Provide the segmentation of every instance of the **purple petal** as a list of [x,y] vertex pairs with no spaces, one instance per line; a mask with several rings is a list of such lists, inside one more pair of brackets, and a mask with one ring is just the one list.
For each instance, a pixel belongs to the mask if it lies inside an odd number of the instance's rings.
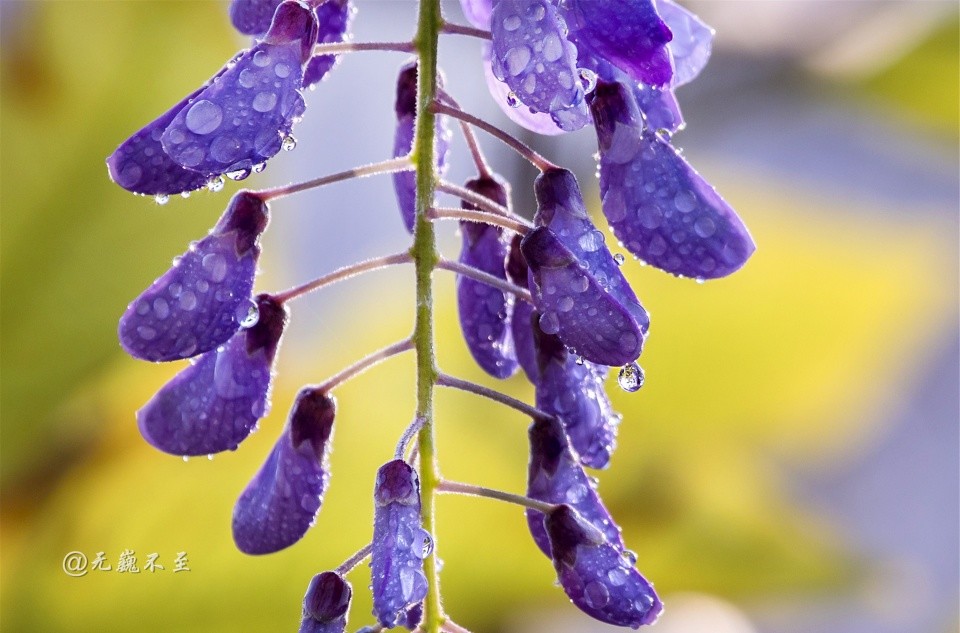
[[136,413],[141,434],[150,444],[162,451],[182,456],[205,455],[235,449],[254,429],[259,419],[267,415],[273,359],[288,317],[285,307],[266,295],[259,295],[256,299],[260,319],[251,328],[240,331],[224,345],[197,358],[195,362],[179,373]]
[[493,0],[460,0],[460,5],[467,20],[475,27],[480,29],[489,30],[491,25],[491,17]]
[[[315,9],[319,27],[316,42],[318,44],[342,42],[346,40],[346,35],[355,11],[349,0],[328,0]],[[337,63],[340,55],[315,55],[309,61],[303,74],[303,86],[311,88],[321,81]]]
[[[415,60],[409,62],[402,67],[398,77],[396,92],[395,110],[397,118],[397,126],[394,139],[393,157],[401,157],[407,155],[413,147],[416,111],[417,64]],[[392,173],[395,193],[405,227],[412,235],[414,227],[416,210],[416,174],[412,171]],[[447,125],[446,117],[438,116],[435,120],[435,145],[438,173],[442,176],[446,172],[450,135]]]
[[394,460],[382,466],[378,472],[374,495],[375,504],[373,546],[370,563],[373,598],[373,613],[382,625],[389,628],[398,625],[405,616],[405,612],[425,598],[427,590],[427,581],[423,571],[423,560],[429,553],[432,544],[429,534],[422,527],[420,515],[420,498],[419,481],[413,468],[401,460]]
[[260,251],[259,238],[267,226],[268,208],[265,202],[254,193],[241,191],[232,198],[226,211],[207,237],[191,244],[189,250],[175,260],[175,264],[128,306],[119,324],[119,339],[124,349],[134,357],[151,361],[169,361],[190,357],[207,352],[226,342],[256,312],[251,296]]
[[587,49],[618,67],[638,81],[653,85],[664,85],[670,81],[672,74],[670,56],[666,46],[672,37],[670,30],[657,13],[652,0],[620,0],[616,2],[597,2],[593,0],[569,0],[565,4],[565,13],[571,32],[579,47]]
[[649,317],[639,302],[604,243],[603,234],[595,228],[589,219],[575,178],[568,170],[554,169],[543,173],[537,178],[535,186],[538,202],[538,210],[535,220],[538,227],[526,235],[521,244],[522,251],[533,275],[535,300],[541,315],[540,326],[547,334],[555,334],[569,347],[589,361],[609,366],[622,365],[636,360],[642,349],[644,336],[649,326]]
[[680,108],[672,88],[665,87],[661,88],[650,87],[639,83],[633,90],[638,106],[647,126],[652,129],[671,134],[683,128],[685,124]]
[[303,603],[303,610],[299,633],[343,633],[346,628],[349,608],[352,597],[352,586],[335,572],[327,571],[314,576],[309,585]]
[[754,241],[736,213],[702,177],[665,141],[652,131],[643,129],[636,106],[629,92],[622,85],[601,83],[591,99],[600,147],[600,183],[603,211],[616,235],[629,251],[646,262],[672,274],[703,279],[723,277],[741,268],[755,249]]
[[[581,516],[604,534],[607,541],[622,550],[623,546],[620,528],[616,525],[580,464],[560,421],[556,419],[542,419],[534,421],[529,430],[531,453],[528,474],[527,497],[555,504],[567,503],[579,512]],[[544,514],[528,508],[526,515],[529,527],[536,543],[548,557],[552,553],[544,524]]]
[[264,465],[242,493],[234,507],[232,528],[234,540],[240,550],[248,554],[265,554],[278,551],[298,541],[313,524],[320,508],[329,477],[329,453],[335,413],[335,400],[319,389],[307,387],[299,393],[292,409],[288,423]]
[[519,100],[512,96],[512,92],[509,87],[494,76],[491,65],[491,46],[488,42],[484,42],[482,48],[483,68],[489,91],[494,100],[510,120],[524,128],[539,134],[548,135],[559,135],[567,132],[556,125],[550,114],[538,112],[531,112],[529,108],[522,106]]
[[423,615],[423,603],[421,602],[409,608],[401,619],[399,625],[411,631],[415,630],[421,623]]
[[[513,312],[510,316],[510,324],[516,358],[530,382],[535,384],[539,378],[539,371],[533,337],[533,328],[534,308],[528,301],[515,300]],[[529,281],[530,277],[529,270],[520,248],[522,240],[522,235],[515,235],[512,239],[506,267],[508,280],[521,287],[530,287]],[[535,316],[539,320],[539,313]]]
[[537,0],[500,0],[494,6],[491,20],[492,28],[492,45],[491,68],[495,77],[506,84],[516,98],[533,112],[548,113],[559,128],[568,131],[576,130],[589,123],[589,115],[586,110],[583,91],[576,67],[577,49],[566,37],[566,27],[554,4]]
[[[457,276],[458,311],[462,331],[469,350],[480,367],[495,378],[504,379],[514,374],[518,367],[509,321],[514,308],[514,296],[481,282],[462,276]],[[501,228],[480,223],[460,222],[463,243],[459,261],[505,281],[507,277],[505,267],[509,247]],[[466,188],[505,206],[509,205],[506,183],[499,179],[479,177],[466,183]],[[460,205],[467,210],[477,208],[465,201]]]
[[609,542],[600,531],[567,505],[562,505],[548,515],[544,523],[551,545],[551,554],[560,584],[573,603],[591,617],[606,623],[634,628],[654,622],[662,610],[662,605],[651,584],[636,570],[620,548]]
[[229,10],[230,18],[233,25],[240,33],[253,36],[262,35],[268,30],[275,12],[282,0],[232,0]]
[[177,163],[192,170],[207,173],[244,172],[272,157],[280,150],[283,138],[289,134],[295,121],[303,114],[305,107],[300,90],[303,68],[316,36],[317,28],[314,13],[295,2],[283,2],[277,10],[273,23],[264,40],[243,53],[234,65],[176,115],[161,137],[164,151]]
[[714,30],[703,22],[693,13],[669,0],[656,0],[657,10],[673,34],[673,38],[668,47],[672,56],[675,70],[671,86],[677,87],[692,81],[703,69],[710,57]]
[[536,407],[561,419],[572,446],[578,453],[582,463],[588,467],[600,469],[607,467],[611,456],[616,446],[616,431],[622,418],[613,411],[604,387],[608,368],[585,361],[578,361],[574,355],[568,352],[560,340],[536,327],[534,333],[540,379],[536,382]]
[[214,172],[203,172],[185,168],[171,159],[164,151],[161,142],[163,132],[177,115],[202,92],[227,71],[236,60],[234,59],[226,65],[209,81],[121,144],[107,159],[108,172],[112,180],[126,190],[143,195],[172,195],[196,190],[205,186]]

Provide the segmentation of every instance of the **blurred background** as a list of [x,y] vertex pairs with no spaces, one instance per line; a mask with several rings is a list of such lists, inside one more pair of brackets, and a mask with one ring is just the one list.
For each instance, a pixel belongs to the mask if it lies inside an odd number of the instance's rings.
[[[958,630],[958,102],[958,12],[956,2],[718,1],[685,2],[717,30],[713,58],[701,77],[678,93],[689,126],[673,140],[737,210],[754,233],[759,249],[745,269],[728,279],[698,285],[628,261],[624,270],[653,317],[653,335],[642,357],[648,384],[633,395],[608,387],[624,419],[611,468],[600,474],[600,491],[667,606],[655,630],[665,633],[935,633]],[[121,353],[115,325],[126,305],[214,222],[239,184],[158,205],[109,183],[103,160],[118,144],[212,75],[244,42],[229,27],[226,2],[1,1],[0,204],[2,208],[2,422],[0,552],[2,629],[9,632],[294,631],[305,586],[313,573],[336,566],[370,538],[373,476],[413,414],[412,359],[397,358],[340,388],[332,482],[315,528],[294,548],[259,559],[239,554],[229,534],[232,504],[271,448],[299,385],[321,380],[357,358],[406,335],[412,326],[413,286],[409,269],[376,272],[298,301],[280,356],[271,414],[237,452],[186,462],[153,450],[139,437],[133,413],[181,367],[140,363]],[[489,500],[441,497],[438,518],[443,593],[448,614],[476,633],[592,632],[609,630],[581,615],[554,585],[552,565],[532,546],[521,511]],[[407,242],[386,176],[298,195],[275,203],[257,287],[276,291],[362,258],[396,251]],[[309,98],[307,116],[295,131],[299,144],[241,186],[262,188],[386,158],[392,147],[394,77],[405,56],[388,52],[351,54]],[[440,466],[447,477],[517,491],[526,485],[527,419],[464,394],[441,392],[437,404]],[[449,89],[469,110],[511,128],[483,84],[477,40],[447,38],[440,51]],[[452,275],[437,273],[439,362],[446,371],[489,385],[459,339]],[[413,32],[413,3],[360,0],[354,30],[358,41],[403,39]],[[585,131],[559,138],[526,140],[579,175],[588,201],[597,207],[593,136]],[[515,208],[531,215],[533,171],[490,138],[480,138],[494,166],[514,182]],[[60,565],[70,551],[104,555],[113,569],[70,578]],[[350,629],[371,623],[366,567],[351,575],[356,593]],[[469,156],[458,136],[449,178],[458,182],[471,176]],[[503,390],[529,401],[533,390],[519,375],[503,383]],[[442,249],[452,258],[459,247],[454,225],[442,225]],[[116,573],[122,551],[134,551],[141,574]],[[173,574],[174,558],[184,552],[191,571]],[[143,565],[151,552],[166,569],[149,574]],[[460,7],[450,2],[444,9],[459,20]]]

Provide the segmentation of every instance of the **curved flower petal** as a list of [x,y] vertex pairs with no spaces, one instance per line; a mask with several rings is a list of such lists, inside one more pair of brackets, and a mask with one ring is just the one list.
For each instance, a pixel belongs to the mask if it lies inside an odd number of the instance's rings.
[[672,274],[703,279],[723,277],[741,268],[756,248],[752,238],[736,213],[702,177],[665,141],[652,131],[643,129],[639,114],[630,94],[622,85],[601,83],[591,98],[600,149],[600,185],[603,211],[616,235],[629,251],[646,262]]
[[610,624],[635,628],[654,622],[662,610],[662,605],[652,586],[633,566],[622,551],[606,539],[603,534],[568,505],[562,505],[545,517],[544,523],[551,545],[551,554],[561,587],[575,605],[593,618]]
[[[316,44],[344,42],[355,10],[349,0],[327,0],[315,9],[319,27]],[[303,87],[311,88],[324,79],[337,63],[340,55],[315,55],[308,61],[303,77]]]
[[384,627],[392,628],[400,623],[409,609],[424,599],[427,591],[427,581],[423,569],[423,560],[429,553],[432,543],[429,535],[422,527],[420,515],[421,502],[418,477],[412,467],[402,460],[394,460],[382,466],[378,472],[374,494],[375,506],[373,544],[370,563],[373,598],[373,613]]
[[546,334],[555,334],[568,346],[589,361],[610,366],[622,365],[634,361],[640,354],[649,319],[604,243],[603,234],[594,227],[587,215],[575,177],[567,170],[551,169],[538,176],[535,184],[538,206],[535,222],[539,226],[524,237],[520,247],[533,275],[535,300],[541,313],[540,326]]
[[242,34],[256,36],[264,34],[269,28],[276,10],[282,0],[232,0],[229,10],[230,19],[234,27]]
[[259,295],[256,299],[260,318],[254,326],[239,332],[224,345],[199,357],[196,361],[178,374],[136,413],[141,434],[150,444],[162,451],[181,456],[204,455],[235,449],[254,429],[259,419],[266,415],[269,405],[273,360],[288,317],[285,307],[266,295]]
[[532,112],[529,108],[522,105],[507,85],[494,76],[491,64],[492,49],[490,43],[484,41],[482,49],[483,70],[490,94],[507,117],[518,125],[536,133],[546,135],[559,135],[567,132],[560,128],[548,113],[538,112]]
[[674,74],[671,85],[677,87],[690,82],[699,74],[709,60],[711,52],[714,30],[703,22],[694,14],[670,0],[656,0],[657,10],[673,34],[673,39],[668,45],[674,64]]
[[638,107],[648,127],[661,133],[672,134],[686,126],[680,108],[672,88],[666,87],[659,88],[638,84],[633,89],[633,93],[636,99]]
[[460,0],[460,4],[465,17],[473,26],[480,29],[489,30],[491,25],[491,17],[493,0]]
[[346,628],[350,604],[352,597],[352,586],[335,572],[328,571],[316,575],[312,578],[304,598],[302,617],[299,633],[343,633]]
[[[555,504],[567,503],[579,512],[581,516],[602,532],[609,543],[622,550],[623,544],[620,529],[615,523],[586,474],[571,446],[560,420],[556,419],[540,419],[534,421],[529,430],[530,450],[527,497]],[[544,524],[544,514],[529,508],[526,515],[530,530],[536,543],[547,556],[551,555],[550,544]]]
[[553,3],[536,0],[499,0],[494,6],[491,20],[492,46],[491,66],[493,74],[510,88],[514,97],[535,112],[548,113],[559,128],[568,131],[577,130],[590,122],[584,99],[584,90],[580,83],[576,65],[577,49],[566,37],[566,25]]
[[266,554],[281,550],[300,540],[313,523],[320,509],[329,478],[329,458],[335,413],[335,400],[319,389],[306,387],[298,395],[292,409],[288,423],[263,466],[240,496],[234,508],[232,526],[234,540],[240,550],[248,554]]
[[573,447],[584,465],[598,469],[606,468],[616,445],[616,432],[622,418],[613,411],[604,387],[608,368],[585,361],[578,361],[574,355],[568,352],[558,337],[545,333],[538,327],[534,325],[534,338],[539,369],[539,379],[536,383],[536,405],[539,409],[556,416],[560,419]]
[[254,193],[241,191],[232,198],[226,211],[207,237],[191,244],[189,250],[175,260],[175,264],[128,306],[119,324],[119,339],[124,349],[134,357],[151,361],[168,361],[191,357],[209,351],[226,342],[242,325],[256,315],[251,296],[260,251],[259,240],[268,223],[268,208],[266,203]]
[[653,0],[620,0],[616,2],[597,2],[593,0],[568,0],[564,4],[567,23],[578,47],[585,48],[608,61],[630,75],[634,80],[657,86],[669,83],[672,75],[670,56],[666,46],[672,37],[671,31],[657,13]]
[[[407,156],[413,147],[416,112],[417,61],[413,60],[403,66],[398,76],[396,92],[395,111],[397,118],[397,127],[395,131],[393,157]],[[416,209],[416,176],[414,171],[406,171],[392,173],[394,189],[403,222],[409,233],[413,233]],[[447,117],[438,115],[435,119],[435,155],[437,159],[437,170],[441,177],[447,170],[447,156],[451,134],[447,126]],[[442,87],[443,82],[441,75],[439,82]]]
[[[535,314],[535,309],[528,301],[516,300],[510,319],[511,334],[513,339],[516,358],[530,382],[535,384],[539,378],[539,371],[533,337],[533,318],[539,319],[539,314]],[[532,286],[528,267],[521,251],[522,235],[515,235],[511,242],[507,262],[506,270],[508,279],[517,286],[528,288]]]
[[[462,276],[457,276],[458,310],[461,328],[469,350],[480,367],[496,378],[504,379],[514,374],[518,367],[511,330],[509,326],[515,303],[514,296],[484,283]],[[459,261],[505,281],[507,277],[505,267],[509,249],[502,228],[480,223],[462,221],[460,225],[463,243]],[[499,179],[481,177],[465,183],[466,188],[495,201],[502,206],[509,206],[506,183]],[[466,209],[476,209],[464,200],[460,205]]]
[[279,6],[270,29],[263,41],[243,53],[234,65],[216,81],[201,92],[173,118],[160,138],[164,151],[177,163],[189,169],[205,173],[245,172],[272,157],[280,150],[283,138],[289,134],[295,121],[304,113],[305,105],[300,90],[304,65],[316,39],[317,25],[314,13],[299,3],[287,1]]

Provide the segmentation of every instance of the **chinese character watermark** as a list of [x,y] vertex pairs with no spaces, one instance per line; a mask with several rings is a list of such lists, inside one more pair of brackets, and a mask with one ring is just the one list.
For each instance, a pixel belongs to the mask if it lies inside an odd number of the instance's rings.
[[[81,577],[87,575],[91,571],[109,572],[115,569],[103,551],[96,552],[95,557],[90,561],[82,551],[71,551],[64,556],[62,563],[62,570],[68,575],[74,577]],[[117,559],[115,571],[119,573],[140,574],[142,569],[138,565],[136,553],[133,549],[124,549]],[[147,554],[143,567],[143,571],[151,573],[163,572],[168,568],[160,562],[160,554],[156,552]],[[187,551],[181,551],[176,553],[172,569],[173,573],[191,571]]]

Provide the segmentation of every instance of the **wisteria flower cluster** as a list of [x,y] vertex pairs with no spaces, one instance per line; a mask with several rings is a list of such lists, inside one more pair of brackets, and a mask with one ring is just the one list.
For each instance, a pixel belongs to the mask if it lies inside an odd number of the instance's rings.
[[[419,2],[417,35],[408,42],[352,42],[348,32],[356,11],[350,0],[232,0],[228,14],[235,28],[254,39],[203,85],[120,145],[107,161],[111,178],[124,189],[165,202],[171,196],[247,178],[281,150],[296,147],[292,129],[306,112],[304,89],[316,87],[346,53],[389,50],[414,55],[400,66],[393,95],[396,129],[391,158],[300,183],[235,193],[218,223],[129,305],[119,324],[120,343],[131,356],[155,363],[188,359],[190,363],[136,413],[141,434],[156,449],[185,458],[236,449],[269,412],[274,366],[293,300],[347,277],[391,265],[414,265],[417,306],[411,336],[361,359],[324,382],[303,387],[267,460],[240,494],[231,519],[235,544],[246,554],[268,554],[295,544],[314,523],[329,485],[337,386],[377,363],[411,349],[417,353],[417,408],[389,458],[372,479],[374,516],[371,540],[337,568],[310,579],[302,609],[300,633],[345,632],[353,590],[346,575],[369,557],[374,622],[365,632],[400,627],[430,633],[463,631],[441,607],[435,546],[434,499],[439,492],[486,496],[523,506],[534,544],[553,562],[559,584],[576,607],[602,622],[635,628],[655,622],[663,607],[651,583],[645,579],[586,469],[605,469],[613,456],[620,419],[604,390],[611,367],[619,368],[618,382],[625,391],[638,391],[645,379],[638,362],[651,325],[650,316],[620,270],[625,258],[612,252],[591,218],[575,174],[538,154],[507,132],[465,111],[442,84],[435,43],[443,33],[480,39],[482,64],[491,94],[514,122],[539,134],[560,134],[592,125],[598,138],[601,211],[621,246],[640,260],[676,276],[704,280],[727,276],[744,265],[755,245],[736,213],[670,143],[684,123],[673,91],[697,76],[709,57],[713,30],[671,0],[460,0],[471,26],[445,21],[438,0]],[[400,218],[414,240],[409,250],[350,265],[280,292],[255,292],[261,237],[269,225],[273,200],[310,188],[379,173],[392,173]],[[432,402],[435,387],[459,388],[515,408],[531,418],[528,484],[523,495],[443,479],[439,473]],[[464,339],[478,366],[497,380],[523,371],[535,391],[533,405],[440,371],[434,356],[432,273],[439,268],[456,274],[458,311]],[[479,128],[511,146],[541,171],[532,186],[538,203],[531,220],[513,211],[510,184],[490,168],[475,135]],[[461,186],[444,181],[453,122],[459,125],[478,173]],[[457,220],[463,242],[458,259],[447,259],[436,252],[436,225],[443,220]],[[461,199],[458,208],[438,205],[440,192]]]

